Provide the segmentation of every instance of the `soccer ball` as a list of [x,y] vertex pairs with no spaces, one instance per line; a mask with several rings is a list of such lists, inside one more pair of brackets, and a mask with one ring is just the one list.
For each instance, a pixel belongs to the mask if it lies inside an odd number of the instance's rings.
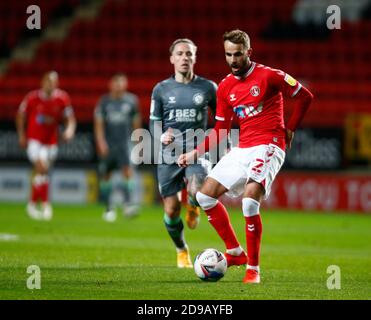
[[227,262],[225,256],[221,252],[213,248],[209,248],[204,250],[196,256],[194,263],[194,269],[196,274],[201,280],[206,281],[213,281],[213,282],[217,281],[223,277],[227,270]]

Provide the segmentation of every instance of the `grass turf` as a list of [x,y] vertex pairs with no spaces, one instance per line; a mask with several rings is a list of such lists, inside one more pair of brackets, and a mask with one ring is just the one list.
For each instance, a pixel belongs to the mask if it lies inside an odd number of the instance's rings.
[[[94,205],[78,206],[56,205],[54,209],[55,216],[51,222],[31,221],[25,213],[25,204],[0,204],[0,299],[143,299],[147,300],[168,299],[316,299],[371,299],[371,216],[343,214],[302,213],[264,210],[262,215],[264,228],[261,258],[262,282],[259,286],[242,284],[244,268],[231,267],[223,279],[216,283],[205,283],[197,278],[192,269],[177,269],[175,249],[167,235],[162,222],[163,212],[160,206],[142,208],[140,217],[129,220],[120,216],[117,222],[109,224],[101,220],[101,207]],[[193,256],[205,248],[212,247],[223,250],[222,243],[203,215],[199,228],[195,230],[186,229],[185,234]],[[27,278],[31,275],[26,272],[28,265],[38,265],[41,270],[41,290],[29,290],[26,286]],[[329,275],[326,270],[332,264],[341,268],[341,290],[329,290],[326,285]],[[238,210],[231,210],[231,219],[241,243],[245,246],[243,217]],[[17,239],[5,239],[4,234],[18,235]]]

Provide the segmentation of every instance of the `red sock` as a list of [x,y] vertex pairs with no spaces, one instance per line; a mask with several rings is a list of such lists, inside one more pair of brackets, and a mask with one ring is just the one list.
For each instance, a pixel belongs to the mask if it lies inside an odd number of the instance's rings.
[[186,187],[185,189],[184,187],[181,191],[181,201],[183,205],[184,203],[184,205],[188,203],[188,195]]
[[229,216],[223,204],[218,202],[216,206],[212,208],[204,211],[208,215],[208,219],[211,224],[225,243],[227,249],[232,249],[240,246],[232,226],[230,222]]
[[45,182],[40,185],[40,197],[42,202],[48,202],[48,193],[49,185],[48,181]]
[[246,234],[247,251],[248,257],[248,265],[255,266],[259,266],[260,246],[262,234],[262,222],[260,214],[250,217],[245,216],[246,226],[245,228]]
[[37,202],[39,200],[40,196],[40,185],[38,184],[32,183],[31,188],[31,201],[33,202]]

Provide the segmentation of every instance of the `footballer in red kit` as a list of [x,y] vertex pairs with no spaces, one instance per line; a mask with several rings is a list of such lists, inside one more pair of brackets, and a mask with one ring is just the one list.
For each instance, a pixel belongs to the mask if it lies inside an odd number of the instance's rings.
[[302,87],[300,83],[284,72],[270,68],[258,63],[252,62],[246,74],[243,78],[230,74],[220,84],[217,97],[218,99],[218,106],[216,116],[216,120],[223,121],[229,123],[234,115],[238,118],[240,127],[240,134],[239,147],[243,148],[272,143],[285,150],[285,126],[283,116],[283,104],[282,93],[287,95],[293,97],[299,92]]
[[[65,91],[58,89],[58,74],[54,71],[49,71],[42,78],[41,85],[41,89],[29,92],[20,104],[16,119],[16,124],[19,142],[22,148],[27,148],[27,155],[30,161],[33,165],[34,172],[32,183],[30,200],[27,206],[27,211],[30,217],[37,220],[50,220],[52,217],[52,208],[49,202],[49,198],[48,191],[49,187],[48,178],[49,169],[57,157],[58,129],[61,124],[65,122],[65,128],[62,134],[62,141],[67,142],[73,138],[75,131],[76,123],[69,96]],[[41,211],[37,206],[39,200],[41,203]]]
[[[259,262],[262,231],[262,221],[260,215],[260,203],[268,197],[274,180],[284,162],[286,149],[290,149],[294,134],[314,96],[305,87],[292,77],[283,71],[268,67],[250,60],[252,52],[248,35],[239,29],[224,33],[223,39],[226,61],[232,72],[220,84],[217,91],[216,123],[214,128],[201,144],[194,150],[182,155],[178,158],[178,165],[183,167],[193,162],[206,152],[216,147],[230,129],[232,118],[236,118],[240,127],[239,144],[223,157],[211,171],[196,197],[198,202],[207,215],[209,221],[223,241],[226,247],[226,256],[228,267],[235,265],[246,265],[246,272],[243,279],[243,283],[260,283],[260,271]],[[247,255],[240,244],[230,222],[228,213],[224,205],[217,199],[225,193],[231,196],[242,196],[242,210],[245,220],[246,243]],[[284,118],[283,96],[292,98],[295,104],[292,114],[285,125]]]

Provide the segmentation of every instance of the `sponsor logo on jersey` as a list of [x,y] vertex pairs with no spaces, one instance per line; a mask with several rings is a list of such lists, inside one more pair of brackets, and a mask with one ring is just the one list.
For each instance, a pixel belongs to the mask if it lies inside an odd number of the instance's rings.
[[193,101],[195,105],[202,105],[205,99],[203,94],[201,93],[196,93],[193,97]]
[[230,94],[230,101],[235,101],[236,99],[235,94]]
[[295,86],[297,83],[296,79],[295,79],[289,75],[287,73],[284,78],[285,81],[291,86]]
[[106,117],[107,122],[114,124],[125,123],[127,123],[126,122],[128,118],[127,114],[121,112],[115,111],[113,112],[109,112]]
[[168,102],[169,104],[173,104],[176,103],[176,100],[174,96],[170,96]]
[[236,114],[238,118],[242,119],[246,117],[245,108],[247,107],[243,105],[239,105],[241,106],[235,107],[234,106],[233,110]]
[[49,125],[54,123],[54,118],[51,116],[40,113],[38,113],[36,117],[36,122],[39,124]]
[[259,96],[260,92],[260,88],[256,85],[255,85],[251,87],[250,91],[251,95],[255,97]]
[[247,106],[243,105],[239,105],[239,106],[233,108],[233,110],[236,114],[238,118],[243,119],[247,117],[251,117],[256,115],[263,111],[263,104],[261,103],[256,107],[252,105]]
[[[175,120],[175,122],[195,122],[201,120],[198,118],[200,118],[198,114],[197,116],[197,110],[195,109],[172,109],[171,111],[170,109],[168,120]],[[202,120],[202,116],[201,114],[201,118]]]

